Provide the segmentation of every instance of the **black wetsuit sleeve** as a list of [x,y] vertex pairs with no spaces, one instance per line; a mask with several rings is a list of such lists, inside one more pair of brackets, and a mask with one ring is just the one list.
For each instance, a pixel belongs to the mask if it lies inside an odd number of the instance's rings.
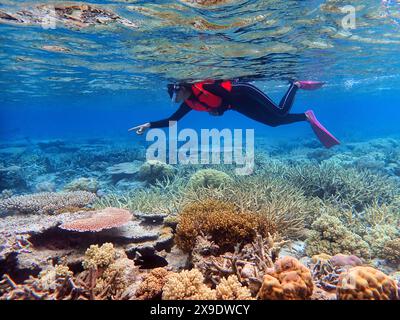
[[151,122],[150,123],[150,127],[153,128],[157,128],[168,127],[170,121],[178,121],[182,118],[189,112],[192,110],[186,103],[182,103],[176,112],[174,113],[168,118],[162,120]]

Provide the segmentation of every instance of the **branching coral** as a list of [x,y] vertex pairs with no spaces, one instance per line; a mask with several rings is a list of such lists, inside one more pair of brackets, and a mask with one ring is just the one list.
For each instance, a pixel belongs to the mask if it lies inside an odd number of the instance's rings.
[[250,290],[239,282],[237,276],[232,275],[227,278],[223,278],[220,283],[216,287],[216,296],[218,300],[251,300],[252,298]]
[[399,230],[396,226],[390,225],[384,224],[386,225],[376,225],[370,229],[366,235],[364,236],[364,240],[369,244],[372,252],[375,256],[384,258],[385,256],[383,252],[385,244],[389,241],[395,239],[399,234]]
[[340,275],[337,288],[337,295],[339,300],[395,300],[399,299],[398,289],[395,281],[382,272],[371,267],[358,266],[350,269]]
[[14,212],[27,214],[40,213],[56,213],[63,208],[68,207],[82,208],[95,201],[97,197],[95,194],[84,191],[76,191],[72,192],[66,192],[60,193],[50,192],[38,193],[30,195],[14,196],[0,201],[0,211]]
[[189,271],[185,270],[178,273],[173,273],[167,276],[166,282],[163,288],[162,299],[167,300],[216,300],[216,292],[207,286],[203,283],[204,279],[200,271],[196,269],[193,269]]
[[149,274],[145,276],[138,289],[136,292],[136,297],[140,300],[148,300],[155,299],[161,297],[162,291],[164,286],[166,282],[167,275],[172,273],[163,268],[154,268]]
[[101,246],[95,245],[91,245],[86,251],[84,259],[82,263],[84,269],[91,269],[104,268],[108,266],[113,262],[114,262],[117,257],[117,253],[112,243],[105,243]]
[[[232,247],[239,242],[249,242],[253,240],[256,234],[257,229],[267,229],[267,226],[262,225],[262,216],[255,214],[238,212],[234,205],[211,199],[192,203],[186,206],[179,216],[179,222],[176,229],[176,243],[183,251],[190,251],[194,247],[196,238],[202,231],[205,235],[209,235],[216,244],[221,247]],[[268,230],[272,233],[276,230]]]
[[397,239],[390,240],[386,242],[383,249],[382,256],[389,261],[394,264],[400,265],[400,238],[395,238]]
[[367,258],[370,256],[369,245],[359,236],[349,231],[337,217],[324,214],[316,220],[312,225],[312,230],[306,241],[307,246],[306,250],[307,254],[311,256],[322,252],[333,255],[338,253],[351,254]]

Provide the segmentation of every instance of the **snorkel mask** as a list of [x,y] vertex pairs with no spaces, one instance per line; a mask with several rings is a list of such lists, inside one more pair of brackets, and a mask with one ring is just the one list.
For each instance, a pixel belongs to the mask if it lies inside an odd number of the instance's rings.
[[171,102],[176,102],[176,98],[177,94],[182,87],[182,85],[178,84],[168,84],[167,88],[169,96],[170,96],[171,100]]

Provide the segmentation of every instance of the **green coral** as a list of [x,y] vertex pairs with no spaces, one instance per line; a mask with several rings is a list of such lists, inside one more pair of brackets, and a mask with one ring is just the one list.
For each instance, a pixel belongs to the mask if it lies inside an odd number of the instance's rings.
[[333,255],[341,253],[344,254],[351,254],[366,258],[370,258],[370,249],[367,243],[358,235],[348,230],[338,217],[322,214],[312,225],[312,230],[306,240],[306,251],[307,255],[311,256],[323,253]]
[[177,173],[174,167],[170,165],[160,161],[156,160],[148,160],[140,167],[138,175],[140,179],[145,181],[149,183],[155,183],[156,181],[168,179],[173,177]]
[[224,172],[218,170],[212,169],[203,169],[196,172],[190,177],[188,185],[193,188],[198,188],[202,187],[209,188],[218,188],[232,182],[232,178]]

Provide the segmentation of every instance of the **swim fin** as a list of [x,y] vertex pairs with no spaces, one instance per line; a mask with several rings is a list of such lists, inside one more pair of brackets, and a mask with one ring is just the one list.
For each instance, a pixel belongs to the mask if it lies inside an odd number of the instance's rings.
[[296,82],[300,84],[300,89],[309,90],[315,90],[321,88],[325,83],[326,82],[314,81],[298,81]]
[[340,142],[317,120],[315,115],[313,111],[309,110],[305,112],[305,113],[309,122],[310,122],[312,128],[314,132],[320,141],[326,148],[330,148],[336,145],[340,144]]

